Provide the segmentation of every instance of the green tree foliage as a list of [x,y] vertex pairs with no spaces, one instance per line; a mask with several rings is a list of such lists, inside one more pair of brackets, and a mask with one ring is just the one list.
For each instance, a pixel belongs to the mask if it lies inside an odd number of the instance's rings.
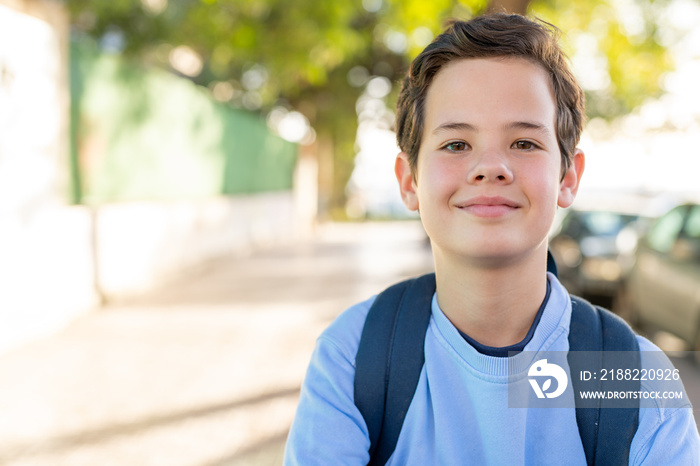
[[658,21],[669,2],[665,0],[591,0],[587,2],[573,2],[569,0],[533,0],[530,9],[531,13],[558,26],[563,32],[570,56],[574,57],[575,70],[580,78],[587,96],[588,118],[599,117],[610,119],[626,114],[648,99],[659,96],[662,91],[661,81],[666,72],[671,70],[673,64],[662,37],[663,31]]
[[[198,84],[212,88],[218,83],[226,83],[230,92],[225,96],[232,105],[244,106],[264,114],[275,106],[281,105],[301,111],[310,121],[318,136],[319,147],[332,147],[333,177],[320,192],[328,207],[343,205],[345,184],[352,168],[357,120],[354,110],[356,101],[363,90],[364,76],[385,76],[393,83],[399,83],[409,62],[443,26],[448,18],[468,18],[486,11],[526,11],[559,26],[564,32],[563,38],[577,70],[591,74],[582,78],[589,102],[589,117],[613,118],[629,111],[646,99],[661,93],[660,78],[672,67],[668,52],[659,37],[658,12],[669,0],[592,0],[584,3],[571,0],[366,0],[340,1],[290,0],[113,0],[109,1],[65,0],[71,14],[74,36],[80,40],[93,40],[148,65],[172,69],[172,52],[183,45],[201,58],[201,67],[188,77]],[[390,96],[396,96],[396,84]]]

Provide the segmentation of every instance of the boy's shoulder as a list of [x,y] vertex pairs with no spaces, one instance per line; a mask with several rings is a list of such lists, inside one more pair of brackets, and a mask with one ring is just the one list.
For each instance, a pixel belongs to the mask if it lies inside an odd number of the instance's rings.
[[327,327],[319,337],[319,344],[326,342],[335,346],[344,353],[349,360],[354,361],[360,342],[365,321],[371,307],[376,299],[377,294],[367,299],[355,304],[348,308],[335,318],[333,322]]

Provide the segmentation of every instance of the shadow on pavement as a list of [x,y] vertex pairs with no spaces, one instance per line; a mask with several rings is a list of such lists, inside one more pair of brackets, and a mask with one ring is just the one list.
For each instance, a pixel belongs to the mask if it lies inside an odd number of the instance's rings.
[[285,433],[271,436],[263,439],[243,449],[227,455],[200,466],[258,466],[262,465],[271,466],[282,464],[287,434]]
[[[12,460],[30,456],[51,454],[61,450],[71,449],[84,445],[109,441],[116,437],[133,434],[166,425],[208,416],[245,407],[265,403],[278,398],[298,396],[299,392],[299,387],[294,387],[235,401],[211,405],[182,411],[174,412],[128,423],[119,424],[49,439],[39,444],[35,444],[5,448],[0,453],[0,464],[5,464]],[[265,438],[211,464],[212,466],[228,464],[235,459],[251,455],[279,442],[285,443],[286,434],[282,435],[276,434],[269,438]]]

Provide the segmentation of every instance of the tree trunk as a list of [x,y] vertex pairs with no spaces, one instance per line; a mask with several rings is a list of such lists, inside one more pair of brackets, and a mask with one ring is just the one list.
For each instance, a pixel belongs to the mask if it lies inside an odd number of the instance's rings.
[[527,13],[527,9],[530,2],[530,0],[491,0],[487,9],[487,13],[496,13],[501,12],[514,13],[524,15]]

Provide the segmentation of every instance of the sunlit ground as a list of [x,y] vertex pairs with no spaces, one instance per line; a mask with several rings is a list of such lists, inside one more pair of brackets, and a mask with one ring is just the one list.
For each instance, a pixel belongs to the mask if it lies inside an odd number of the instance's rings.
[[343,309],[378,292],[395,281],[431,270],[431,260],[422,229],[415,221],[375,225],[330,225],[320,228],[318,239],[292,248],[278,249],[253,256],[223,259],[137,299],[129,300],[80,318],[61,333],[0,356],[0,440],[0,464],[56,466],[69,465],[278,465],[296,405],[299,387],[316,337]]

